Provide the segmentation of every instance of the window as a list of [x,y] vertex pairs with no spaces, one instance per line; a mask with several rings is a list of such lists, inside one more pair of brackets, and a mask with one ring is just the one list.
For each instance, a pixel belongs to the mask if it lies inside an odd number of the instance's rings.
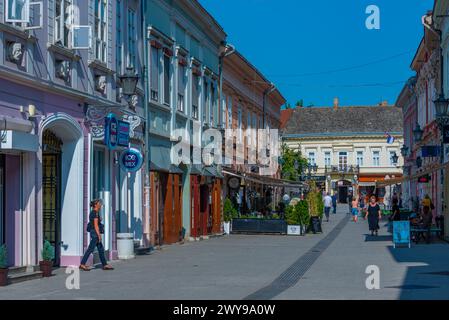
[[136,24],[135,17],[136,15],[134,10],[130,9],[128,9],[128,29],[127,27],[128,35],[128,66],[130,67],[134,67],[135,69],[136,61],[136,35],[137,37]]
[[238,121],[239,137],[240,141],[242,141],[242,108],[240,104],[238,106]]
[[163,77],[164,93],[164,104],[169,105],[170,105],[170,58],[168,55],[164,55],[163,63],[164,63]]
[[178,111],[183,112],[184,112],[185,91],[186,86],[185,71],[185,67],[182,65],[178,65],[178,96],[177,107]]
[[228,102],[227,106],[228,110],[228,128],[231,129],[232,127],[232,97],[228,97]]
[[316,164],[315,153],[316,152],[309,152],[308,155],[308,161],[310,165],[314,165]]
[[107,3],[106,0],[93,0],[95,5],[95,24],[94,28],[95,48],[95,58],[102,62],[106,62],[106,46],[107,30],[106,7]]
[[373,151],[373,166],[380,166],[380,151]]
[[207,117],[209,113],[209,98],[208,83],[206,79],[204,79],[204,91],[203,89],[204,95],[204,99],[203,116],[203,122],[207,122]]
[[151,47],[151,64],[150,68],[151,72],[150,76],[150,80],[151,94],[150,92],[151,97],[150,97],[152,101],[158,102],[159,100],[159,50],[155,47]]
[[199,78],[197,75],[193,75],[192,78],[192,118],[198,120],[198,113],[199,95]]
[[211,103],[210,110],[210,120],[211,124],[215,124],[216,118],[216,104],[215,87],[214,83],[211,83],[210,86],[210,105]]
[[357,151],[357,165],[359,166],[363,166],[364,159],[363,158],[363,151]]
[[390,161],[388,162],[390,162],[390,166],[396,166],[396,162],[395,164],[393,160],[394,155],[396,155],[396,152],[394,151],[390,151],[389,153],[389,157]]
[[122,26],[123,22],[122,17],[122,7],[121,0],[117,0],[116,3],[117,8],[116,11],[116,67],[118,75],[123,73],[123,45]]
[[348,159],[348,157],[347,152],[339,152],[339,171],[347,171]]
[[69,20],[70,16],[69,6],[71,6],[71,0],[55,0],[55,43],[69,48],[69,39],[70,25],[74,22]]
[[324,154],[324,158],[325,166],[327,167],[331,166],[331,152],[327,151]]

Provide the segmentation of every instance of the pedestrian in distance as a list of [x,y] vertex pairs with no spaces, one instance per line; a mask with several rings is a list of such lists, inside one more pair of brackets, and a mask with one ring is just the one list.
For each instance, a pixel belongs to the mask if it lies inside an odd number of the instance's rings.
[[333,210],[333,214],[336,214],[337,204],[337,193],[334,193],[332,196],[332,202]]
[[324,198],[323,200],[324,204],[325,215],[327,220],[328,223],[329,221],[329,219],[330,211],[332,207],[332,199],[329,193],[329,191]]
[[431,200],[429,195],[427,193],[422,201],[422,205],[423,213],[425,214],[429,212],[431,213],[434,208],[435,208]]
[[113,267],[107,263],[105,256],[104,247],[102,241],[102,234],[104,234],[104,226],[101,222],[101,218],[99,213],[103,204],[101,199],[96,199],[90,202],[91,211],[89,217],[89,222],[86,230],[90,233],[90,242],[88,248],[85,253],[80,264],[79,269],[85,271],[90,271],[90,268],[86,264],[90,254],[94,252],[96,246],[99,253],[99,256],[104,270],[113,270]]
[[359,203],[357,198],[355,197],[353,197],[352,200],[352,218],[354,222],[356,222],[358,221],[359,209]]
[[347,201],[349,209],[348,214],[352,214],[352,197],[353,199],[352,193],[348,193]]
[[376,200],[376,198],[373,194],[370,199],[370,203],[369,203],[365,217],[365,219],[368,219],[369,229],[371,231],[371,235],[378,235],[379,226],[379,222],[381,218],[381,210],[379,205]]
[[360,213],[361,211],[362,215],[365,210],[365,195],[363,194],[361,194],[359,199],[359,203]]

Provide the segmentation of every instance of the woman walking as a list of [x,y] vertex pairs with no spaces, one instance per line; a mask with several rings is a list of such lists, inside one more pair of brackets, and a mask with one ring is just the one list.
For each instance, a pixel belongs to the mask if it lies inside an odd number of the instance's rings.
[[379,225],[379,221],[381,218],[381,212],[380,207],[376,200],[376,198],[373,194],[370,199],[370,202],[368,206],[366,216],[365,214],[365,219],[369,218],[368,219],[369,229],[371,231],[371,235],[378,235]]
[[91,239],[88,248],[83,257],[79,268],[84,271],[90,271],[90,268],[85,265],[90,255],[94,251],[95,247],[97,247],[99,254],[100,259],[103,266],[103,270],[113,270],[114,268],[108,264],[106,258],[105,259],[104,247],[102,243],[102,235],[104,232],[104,226],[101,222],[101,218],[99,214],[102,206],[102,200],[96,199],[90,202],[90,206],[92,209],[89,216],[89,222],[87,227],[87,231],[90,232],[90,237]]
[[353,221],[356,222],[358,221],[359,207],[359,203],[356,197],[353,197],[352,200],[352,213]]

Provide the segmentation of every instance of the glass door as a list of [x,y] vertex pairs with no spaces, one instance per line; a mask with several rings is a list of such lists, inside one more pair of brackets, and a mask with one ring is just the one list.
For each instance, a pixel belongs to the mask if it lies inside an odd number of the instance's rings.
[[339,171],[344,172],[348,171],[347,170],[348,157],[347,152],[339,152]]
[[5,193],[4,182],[5,182],[4,175],[4,166],[5,162],[4,159],[4,155],[0,155],[0,245],[1,245],[5,243],[5,219],[4,217],[5,213],[4,202],[5,196],[4,198]]

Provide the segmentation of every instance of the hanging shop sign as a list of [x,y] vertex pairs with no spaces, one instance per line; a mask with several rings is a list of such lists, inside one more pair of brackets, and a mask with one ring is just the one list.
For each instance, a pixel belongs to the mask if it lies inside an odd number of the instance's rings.
[[229,179],[228,182],[229,187],[233,189],[236,189],[240,187],[240,179],[236,177],[233,177]]
[[120,167],[125,171],[130,172],[134,172],[138,171],[142,167],[143,161],[143,156],[141,152],[137,149],[135,148],[130,148],[125,150],[121,153],[120,160]]
[[104,141],[105,145],[110,149],[115,149],[117,145],[118,135],[118,121],[116,117],[113,113],[111,113],[106,116],[105,120]]
[[117,145],[120,146],[128,147],[129,145],[130,125],[130,123],[125,121],[119,120],[118,121],[118,130]]
[[449,142],[449,125],[445,125],[447,126],[444,126],[443,131],[443,143],[448,144]]
[[421,149],[421,156],[424,157],[435,157],[439,156],[440,147],[438,146],[422,146]]
[[424,175],[418,178],[418,183],[427,183],[431,180],[431,176],[428,174],[426,175]]

